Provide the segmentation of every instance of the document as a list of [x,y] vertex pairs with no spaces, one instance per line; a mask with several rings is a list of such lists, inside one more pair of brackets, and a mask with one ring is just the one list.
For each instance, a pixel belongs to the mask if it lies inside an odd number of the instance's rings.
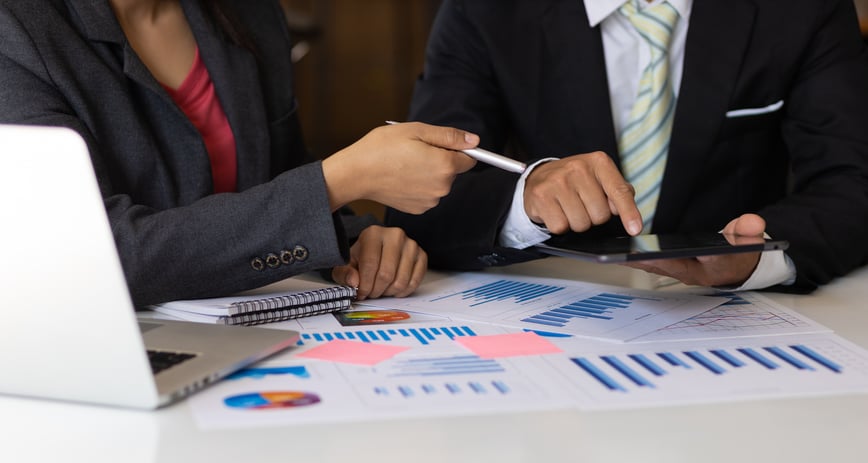
[[582,409],[605,409],[647,407],[740,400],[814,396],[868,392],[868,351],[835,335],[825,333],[819,334],[644,344],[597,346],[579,345],[569,346],[569,341],[561,341],[561,346],[567,354],[559,357],[546,356],[538,358],[558,371],[576,405]]
[[649,342],[673,340],[694,340],[724,338],[768,336],[791,334],[805,334],[829,332],[833,331],[814,321],[755,292],[714,292],[715,296],[728,298],[729,301],[710,310],[677,323],[636,338],[631,342]]
[[421,285],[413,297],[364,300],[358,305],[397,309],[447,317],[453,320],[463,320],[537,331],[539,330],[618,342],[627,342],[705,312],[731,300],[724,297],[720,297],[637,290],[565,280],[527,277],[506,277],[483,273],[464,273]]

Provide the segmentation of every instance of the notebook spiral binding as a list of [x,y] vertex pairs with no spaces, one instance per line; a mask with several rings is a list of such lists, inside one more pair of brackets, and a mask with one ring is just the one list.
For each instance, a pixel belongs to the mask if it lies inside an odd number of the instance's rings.
[[[347,307],[351,301],[355,299],[357,292],[355,288],[348,286],[336,286],[306,291],[295,294],[236,302],[230,305],[229,314],[231,316],[267,311],[302,309],[307,310],[309,305],[321,302],[328,302],[338,300],[347,300]],[[306,316],[314,313],[305,313]]]
[[318,315],[344,310],[350,307],[353,299],[348,297],[339,299],[317,303],[313,303],[292,307],[288,307],[272,309],[264,309],[258,312],[251,312],[228,316],[220,317],[219,322],[228,325],[253,325],[283,321],[302,317]]

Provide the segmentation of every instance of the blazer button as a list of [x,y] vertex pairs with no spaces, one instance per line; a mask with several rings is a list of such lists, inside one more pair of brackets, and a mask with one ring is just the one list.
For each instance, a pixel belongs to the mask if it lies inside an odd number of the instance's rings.
[[253,259],[252,259],[250,263],[252,268],[257,271],[261,271],[265,269],[265,264],[264,262],[261,258],[257,257]]
[[270,253],[266,256],[265,262],[266,264],[269,268],[275,268],[279,267],[281,263],[280,260],[276,254]]
[[307,248],[300,245],[298,245],[293,248],[292,254],[296,261],[301,262],[306,261],[309,256],[309,252]]
[[288,265],[293,263],[295,259],[293,255],[293,253],[288,250],[282,250],[280,254],[280,259],[283,264]]

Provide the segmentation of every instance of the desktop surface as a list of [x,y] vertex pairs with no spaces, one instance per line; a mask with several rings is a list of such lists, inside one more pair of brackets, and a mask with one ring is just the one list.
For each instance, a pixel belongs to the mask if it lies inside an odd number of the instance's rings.
[[[868,394],[808,398],[759,400],[610,411],[577,411],[570,409],[552,411],[296,425],[272,427],[203,430],[198,427],[187,401],[153,413],[12,397],[0,397],[0,461],[83,461],[168,462],[183,461],[236,462],[307,461],[315,462],[362,461],[488,461],[511,462],[563,461],[578,462],[720,462],[743,461],[779,462],[862,462],[868,453]],[[762,294],[832,329],[845,338],[868,349],[868,313],[863,302],[868,299],[868,268],[863,268],[808,295],[769,293]],[[657,279],[642,272],[624,267],[588,263],[562,258],[551,258],[489,271],[493,273],[561,278],[647,289],[656,286]],[[443,274],[431,273],[429,279],[441,278]],[[665,289],[678,291],[677,285]]]

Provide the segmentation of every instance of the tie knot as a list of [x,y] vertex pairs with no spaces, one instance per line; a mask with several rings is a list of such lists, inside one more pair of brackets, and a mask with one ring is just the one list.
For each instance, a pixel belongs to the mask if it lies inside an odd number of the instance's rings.
[[668,48],[672,31],[678,19],[678,11],[667,2],[660,3],[656,5],[639,9],[637,2],[642,0],[629,0],[618,10],[628,18],[643,38],[649,42],[655,48],[664,51]]

